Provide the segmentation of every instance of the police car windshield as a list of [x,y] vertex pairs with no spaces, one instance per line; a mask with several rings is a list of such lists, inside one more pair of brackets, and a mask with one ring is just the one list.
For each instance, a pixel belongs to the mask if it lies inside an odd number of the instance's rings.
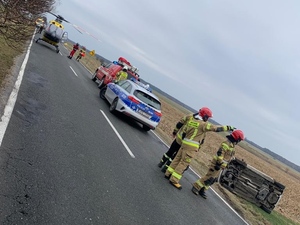
[[162,109],[161,108],[161,103],[157,100],[151,96],[146,93],[139,90],[135,90],[133,94],[140,100],[150,106],[158,110]]

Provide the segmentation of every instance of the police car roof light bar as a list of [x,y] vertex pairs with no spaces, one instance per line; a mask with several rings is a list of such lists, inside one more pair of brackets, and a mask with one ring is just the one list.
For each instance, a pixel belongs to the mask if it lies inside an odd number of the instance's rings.
[[145,84],[139,81],[134,78],[129,79],[138,85],[146,89],[147,91],[152,92],[152,89],[151,89],[149,84]]

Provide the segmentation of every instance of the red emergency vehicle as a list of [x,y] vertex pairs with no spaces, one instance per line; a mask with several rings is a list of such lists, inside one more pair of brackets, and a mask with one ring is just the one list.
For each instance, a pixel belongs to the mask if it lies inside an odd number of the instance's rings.
[[121,57],[117,60],[119,61],[114,61],[103,66],[98,67],[92,76],[92,80],[98,83],[98,87],[101,88],[108,84],[109,83],[115,80],[116,78],[117,73],[122,70],[122,69],[125,65],[128,69],[127,73],[128,75],[128,79],[133,78],[139,80],[138,69],[130,64],[130,62],[125,59],[126,58]]

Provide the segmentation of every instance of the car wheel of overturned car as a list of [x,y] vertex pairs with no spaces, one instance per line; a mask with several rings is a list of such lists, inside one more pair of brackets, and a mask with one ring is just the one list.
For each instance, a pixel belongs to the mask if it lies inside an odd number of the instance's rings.
[[106,87],[102,87],[104,88],[100,89],[100,91],[99,95],[101,99],[105,100],[106,98],[105,99],[105,95],[107,88]]
[[145,131],[149,131],[150,129],[151,128],[145,125],[143,125],[143,130]]
[[111,113],[115,112],[118,102],[118,98],[115,98],[110,106],[109,110]]

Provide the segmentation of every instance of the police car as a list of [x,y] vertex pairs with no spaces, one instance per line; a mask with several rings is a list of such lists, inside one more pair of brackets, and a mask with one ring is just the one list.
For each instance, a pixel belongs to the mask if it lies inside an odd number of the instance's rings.
[[110,112],[118,111],[132,118],[143,125],[143,128],[145,131],[154,130],[159,123],[162,115],[161,110],[161,104],[157,96],[153,94],[149,86],[142,83],[133,78],[130,80],[124,80],[117,83],[110,83],[100,90],[100,98],[105,99],[109,102],[110,106]]

